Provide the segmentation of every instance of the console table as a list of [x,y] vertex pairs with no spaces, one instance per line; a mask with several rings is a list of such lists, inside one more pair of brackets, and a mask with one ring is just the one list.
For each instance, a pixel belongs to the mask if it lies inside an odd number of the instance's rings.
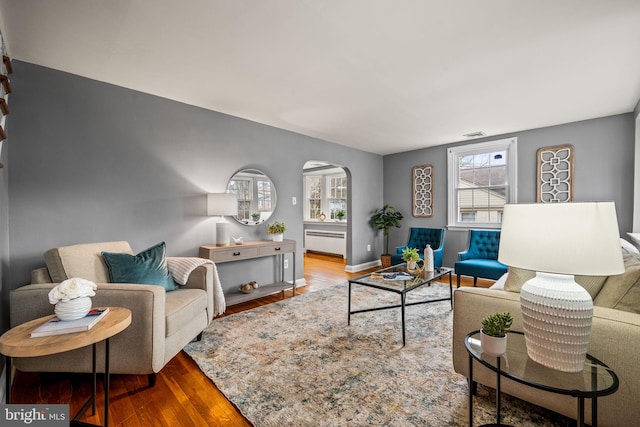
[[[276,256],[280,258],[281,266],[280,277],[276,282],[269,284],[261,284],[254,292],[247,294],[243,293],[237,288],[225,295],[227,305],[233,305],[237,304],[283,291],[292,285],[294,297],[296,292],[295,269],[296,262],[295,258],[296,248],[296,241],[286,239],[280,242],[270,241],[258,241],[246,242],[236,245],[217,246],[213,245],[207,246],[201,246],[199,249],[199,257],[212,260],[216,263],[222,263],[254,259],[263,257]],[[293,283],[285,282],[284,275],[285,254],[292,253],[292,261]]]

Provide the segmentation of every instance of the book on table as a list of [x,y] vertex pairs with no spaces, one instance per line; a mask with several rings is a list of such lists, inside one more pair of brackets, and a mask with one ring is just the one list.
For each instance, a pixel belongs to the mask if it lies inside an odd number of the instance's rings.
[[99,308],[92,308],[86,316],[79,319],[68,321],[62,321],[56,317],[54,317],[32,331],[30,337],[40,337],[64,334],[88,331],[103,318],[105,317],[109,310],[108,306]]

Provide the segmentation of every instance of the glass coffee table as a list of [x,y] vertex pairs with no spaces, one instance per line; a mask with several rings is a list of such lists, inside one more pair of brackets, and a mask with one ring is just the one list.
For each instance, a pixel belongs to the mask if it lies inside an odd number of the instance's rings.
[[[354,314],[401,307],[402,329],[402,337],[403,347],[406,343],[405,322],[405,307],[415,305],[445,301],[449,300],[452,308],[453,307],[452,269],[444,267],[437,268],[432,272],[423,272],[419,275],[412,275],[412,278],[391,280],[384,278],[385,275],[396,272],[406,272],[406,264],[403,263],[358,277],[349,280],[348,313],[348,325],[350,325],[351,314]],[[400,295],[400,304],[388,305],[386,306],[355,310],[351,311],[351,293],[353,284],[374,288],[395,293]],[[448,274],[450,294],[448,298],[440,298],[414,302],[406,303],[406,294],[424,285],[430,285],[430,283]]]
[[469,356],[469,426],[473,426],[473,397],[475,386],[473,379],[473,360],[476,360],[496,373],[496,423],[484,426],[504,426],[501,422],[501,376],[505,377],[534,388],[577,398],[577,421],[579,427],[583,427],[585,423],[585,399],[591,399],[591,427],[597,427],[597,397],[613,394],[618,389],[619,383],[616,373],[606,365],[591,355],[587,355],[583,371],[575,373],[563,372],[549,368],[535,362],[528,357],[524,333],[512,331],[508,333],[507,353],[500,357],[491,356],[483,352],[480,342],[480,331],[474,331],[467,335],[464,342]]

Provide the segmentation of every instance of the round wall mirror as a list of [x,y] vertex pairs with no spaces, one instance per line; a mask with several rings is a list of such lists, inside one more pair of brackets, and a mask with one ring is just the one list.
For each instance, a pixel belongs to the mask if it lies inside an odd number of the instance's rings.
[[267,175],[260,171],[255,169],[244,169],[235,173],[228,182],[227,188],[227,192],[236,194],[238,198],[238,215],[234,217],[240,224],[256,226],[268,220],[275,209],[277,200],[275,187],[273,183]]

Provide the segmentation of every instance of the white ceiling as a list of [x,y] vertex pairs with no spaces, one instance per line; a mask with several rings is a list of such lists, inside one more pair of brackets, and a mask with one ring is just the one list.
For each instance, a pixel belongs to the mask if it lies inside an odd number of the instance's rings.
[[493,135],[633,111],[640,97],[640,0],[177,0],[0,0],[0,18],[11,58],[118,85],[376,153],[386,154],[463,140],[463,134],[480,130]]

